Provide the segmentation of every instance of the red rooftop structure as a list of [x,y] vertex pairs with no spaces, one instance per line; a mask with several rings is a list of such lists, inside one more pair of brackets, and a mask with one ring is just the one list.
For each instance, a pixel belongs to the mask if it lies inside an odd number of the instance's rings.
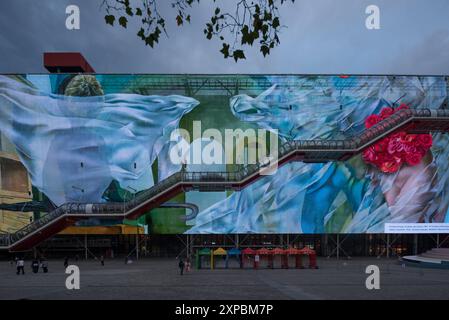
[[92,67],[87,61],[81,53],[77,52],[46,52],[43,56],[44,64],[45,68],[51,73],[95,73],[95,71]]

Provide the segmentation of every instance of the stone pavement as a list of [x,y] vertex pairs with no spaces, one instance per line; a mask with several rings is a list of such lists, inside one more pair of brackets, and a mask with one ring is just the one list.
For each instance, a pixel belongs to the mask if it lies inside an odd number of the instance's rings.
[[[0,261],[0,299],[255,299],[259,300],[264,299],[449,299],[449,270],[425,269],[410,267],[403,267],[394,259],[386,259],[364,258],[348,260],[341,260],[320,258],[318,262],[320,269],[316,270],[306,269],[301,270],[293,269],[286,270],[278,269],[271,270],[233,269],[195,270],[183,276],[178,275],[177,260],[173,259],[146,258],[125,266],[123,260],[106,260],[106,264],[103,268],[98,261],[91,260],[87,261],[69,262],[79,266],[81,275],[81,290],[66,290],[65,283],[66,276],[62,260],[49,260],[49,273],[32,274],[30,265],[31,261],[26,261],[25,276],[15,274],[15,267],[6,261]],[[365,286],[365,267],[371,264],[379,265],[381,271],[380,290],[367,290]]]

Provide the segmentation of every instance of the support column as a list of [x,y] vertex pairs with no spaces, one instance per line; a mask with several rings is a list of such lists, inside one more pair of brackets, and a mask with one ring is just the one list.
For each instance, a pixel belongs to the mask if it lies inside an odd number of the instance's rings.
[[188,259],[190,256],[190,237],[188,233],[186,236],[186,255]]
[[385,235],[387,236],[386,245],[386,254],[387,260],[390,256],[390,234]]
[[[1,161],[2,160],[0,157],[0,191],[2,188],[2,172],[1,168],[2,170]],[[3,219],[3,210],[0,210],[0,219],[4,220]],[[0,134],[0,151],[2,147],[1,145],[2,141],[1,142],[2,138],[1,131]],[[3,201],[0,201],[0,203],[3,203]],[[0,200],[2,200],[1,198]]]
[[237,78],[235,81],[235,88],[234,95],[238,95],[239,93],[239,81]]
[[139,225],[137,224],[136,242],[136,260],[139,260]]
[[325,256],[329,256],[329,255],[331,251],[328,246],[329,244],[328,238],[328,234],[325,234],[324,237],[324,254]]
[[87,234],[85,234],[84,245],[85,249],[84,247],[85,251],[85,260],[88,260],[88,249],[87,242],[88,244],[87,239]]
[[240,246],[239,241],[239,234],[236,234],[235,237],[235,245],[238,250]]
[[418,254],[418,234],[414,234],[414,239],[413,243],[414,251],[413,250],[415,256],[416,255]]
[[436,239],[437,248],[441,247],[440,246],[440,234],[437,234]]
[[336,245],[337,245],[336,252],[337,260],[339,260],[340,246],[339,234],[337,232],[337,236]]
[[185,90],[185,92],[186,96],[187,96],[191,97],[192,95],[192,89],[191,89],[188,77],[186,76],[184,80]]
[[[1,168],[2,168],[0,165],[0,191],[2,188],[2,172]],[[1,144],[2,142],[2,138],[3,138],[0,130],[0,152],[2,149],[1,150],[2,146]],[[0,163],[2,160],[2,158],[0,158]]]

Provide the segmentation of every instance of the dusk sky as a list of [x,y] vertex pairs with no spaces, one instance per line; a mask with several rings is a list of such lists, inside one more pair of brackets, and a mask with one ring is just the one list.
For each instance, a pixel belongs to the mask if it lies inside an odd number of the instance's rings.
[[[31,73],[46,72],[42,64],[42,53],[49,51],[81,51],[97,72],[102,73],[326,73],[371,74],[449,74],[449,1],[445,0],[296,0],[294,4],[288,3],[282,6],[280,12],[282,24],[286,25],[280,36],[281,44],[265,59],[256,48],[246,50],[246,60],[236,63],[231,59],[225,60],[220,52],[221,41],[206,39],[202,29],[217,5],[231,9],[237,1],[203,0],[191,9],[192,23],[179,28],[175,24],[175,13],[168,8],[161,8],[167,19],[169,38],[162,37],[159,44],[153,49],[145,45],[136,35],[139,26],[131,23],[127,29],[106,25],[100,0],[1,0],[0,5],[0,73]],[[72,3],[78,5],[81,11],[81,30],[70,31],[65,28],[65,8]],[[368,30],[365,26],[365,8],[372,3],[380,8],[381,30]]]

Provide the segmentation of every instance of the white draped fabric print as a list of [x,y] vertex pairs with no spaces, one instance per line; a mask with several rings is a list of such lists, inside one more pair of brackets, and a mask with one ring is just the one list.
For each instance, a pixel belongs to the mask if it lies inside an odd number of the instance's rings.
[[0,122],[1,130],[15,146],[21,161],[29,172],[33,185],[43,192],[57,205],[69,202],[104,202],[102,195],[114,179],[122,188],[140,191],[149,188],[154,185],[151,167],[157,156],[167,166],[160,166],[163,171],[159,173],[159,181],[179,170],[180,166],[170,165],[169,150],[171,131],[178,127],[181,117],[200,103],[195,99],[178,95],[166,96],[147,96],[132,94],[111,94],[95,97],[70,97],[43,93],[10,77],[0,75]]

